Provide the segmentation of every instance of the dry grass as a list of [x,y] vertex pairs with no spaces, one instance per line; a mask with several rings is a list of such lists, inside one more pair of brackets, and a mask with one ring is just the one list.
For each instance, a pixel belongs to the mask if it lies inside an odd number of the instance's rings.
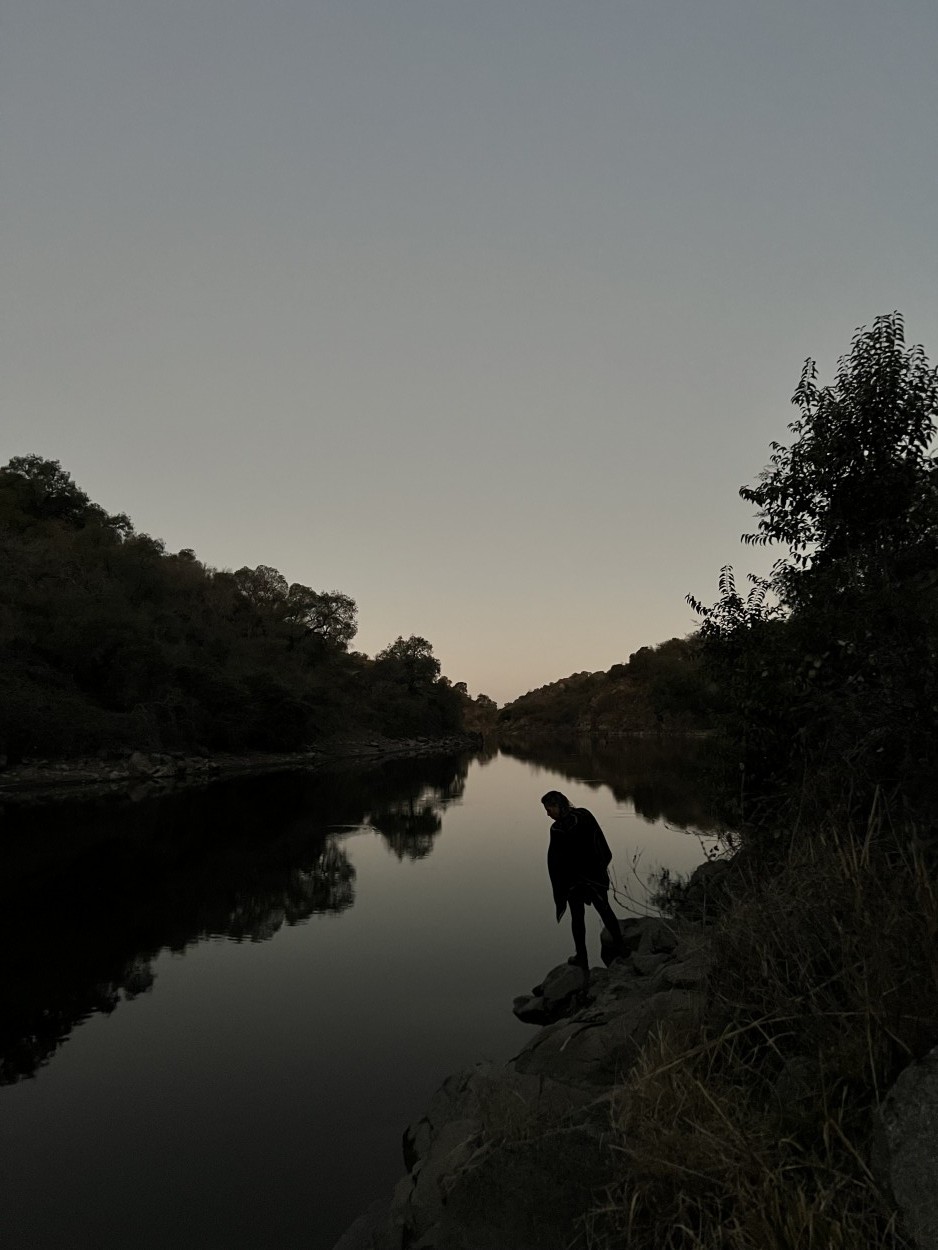
[[619,1177],[588,1218],[590,1246],[605,1250],[867,1250],[905,1247],[890,1200],[877,1183],[871,1161],[873,1111],[900,1070],[938,1041],[938,906],[929,850],[913,831],[896,832],[885,819],[873,818],[860,843],[826,829],[794,841],[781,867],[742,883],[736,902],[713,932],[716,955],[708,1020],[697,1035],[665,1030],[646,1045],[640,1064],[614,1096],[610,1143]]

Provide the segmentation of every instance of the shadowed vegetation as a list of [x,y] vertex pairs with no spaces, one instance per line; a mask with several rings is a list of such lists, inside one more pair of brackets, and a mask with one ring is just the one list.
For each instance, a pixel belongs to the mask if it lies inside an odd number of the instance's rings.
[[615,664],[606,672],[581,672],[531,691],[499,709],[497,721],[500,735],[509,737],[578,732],[598,735],[659,732],[695,732],[708,729],[714,722],[714,715],[719,702],[719,690],[702,665],[698,640],[693,637],[686,639],[673,638],[654,647],[644,647],[630,656],[627,664]]
[[373,659],[348,649],[356,631],[357,605],[341,591],[319,591],[287,580],[270,565],[219,571],[201,563],[190,548],[168,553],[160,540],[136,531],[126,514],[111,515],[90,500],[58,463],[33,455],[15,458],[0,470],[0,752],[11,762],[38,755],[67,756],[101,750],[183,748],[293,750],[337,732],[438,735],[461,728],[464,699],[440,673],[440,665],[423,637],[399,638]]
[[859,331],[830,388],[818,387],[816,365],[808,360],[793,401],[799,410],[790,447],[773,444],[770,466],[741,495],[759,508],[750,544],[783,544],[788,552],[743,596],[729,567],[721,572],[719,601],[711,608],[691,600],[701,615],[700,656],[705,671],[721,691],[720,725],[742,836],[736,845],[727,908],[711,933],[715,957],[706,1018],[691,1035],[664,1032],[645,1048],[637,1072],[615,1094],[611,1128],[621,1176],[591,1214],[592,1244],[652,1250],[817,1250],[905,1246],[902,1230],[876,1164],[875,1111],[902,1069],[938,1044],[938,859],[932,779],[938,746],[938,497],[932,448],[938,415],[938,380],[920,348],[905,349],[901,317],[894,313]]

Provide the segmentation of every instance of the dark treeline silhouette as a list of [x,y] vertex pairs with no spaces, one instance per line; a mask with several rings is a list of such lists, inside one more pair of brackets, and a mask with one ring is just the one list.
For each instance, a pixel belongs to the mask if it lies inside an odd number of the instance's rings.
[[531,691],[501,708],[496,717],[500,736],[578,732],[585,733],[694,732],[712,727],[720,691],[701,663],[699,642],[694,635],[688,639],[673,638],[654,647],[646,646],[631,654],[627,663],[614,665],[606,672],[581,672]]
[[0,979],[4,986],[4,1009],[0,1026],[0,1084],[31,1075],[62,1044],[76,1024],[95,1011],[112,1011],[119,1003],[151,988],[153,960],[161,950],[179,951],[210,935],[259,942],[316,914],[346,910],[354,904],[355,875],[342,840],[351,829],[372,828],[400,859],[426,857],[440,828],[440,812],[462,792],[468,767],[466,759],[441,758],[427,761],[393,760],[366,772],[351,768],[326,776],[294,772],[220,781],[209,790],[182,791],[136,803],[125,797],[43,808],[13,808],[7,813],[0,855]]
[[338,731],[380,733],[388,736],[437,735],[460,729],[468,695],[443,677],[429,642],[420,637],[398,638],[372,659],[348,648],[356,632],[356,604],[340,591],[319,591],[287,580],[270,565],[220,572],[201,563],[190,548],[171,554],[160,540],[136,531],[126,514],[110,515],[83,492],[58,462],[32,455],[14,458],[0,470],[0,755],[15,763],[25,757],[74,755],[131,749],[294,750]]
[[818,387],[816,364],[808,359],[792,401],[799,410],[790,445],[772,444],[770,465],[740,495],[756,507],[757,529],[743,541],[785,550],[768,577],[750,576],[748,591],[741,591],[729,565],[721,571],[718,602],[709,608],[690,598],[701,617],[701,658],[723,695],[721,726],[730,748],[730,776],[745,818],[777,813],[780,798],[791,798],[803,816],[835,804],[845,816],[851,807],[865,827],[873,796],[889,797],[894,815],[904,808],[932,817],[938,749],[938,478],[933,450],[938,419],[938,378],[919,347],[905,348],[902,318],[896,312],[857,331],[849,354],[839,361],[833,386]]

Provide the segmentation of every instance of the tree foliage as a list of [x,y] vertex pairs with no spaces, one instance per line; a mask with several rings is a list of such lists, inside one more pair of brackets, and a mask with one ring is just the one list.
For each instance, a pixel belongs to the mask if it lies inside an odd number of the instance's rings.
[[656,646],[646,646],[631,654],[627,663],[614,664],[608,671],[577,673],[524,694],[498,711],[498,723],[502,732],[513,735],[568,734],[575,732],[603,732],[694,731],[711,726],[713,714],[713,687],[701,664],[697,639],[672,638]]
[[439,680],[440,667],[426,639],[408,639],[399,655],[395,643],[387,652],[397,669],[348,650],[358,628],[355,600],[337,590],[321,591],[288,580],[269,564],[221,572],[201,564],[190,547],[170,554],[160,540],[136,531],[125,514],[113,516],[91,501],[58,462],[32,455],[15,458],[0,470],[0,756],[64,755],[103,749],[194,746],[289,750],[334,732],[437,733],[460,727],[460,702]]
[[744,762],[759,778],[791,779],[808,766],[821,766],[862,790],[877,785],[916,790],[938,747],[938,481],[932,449],[938,420],[938,379],[920,346],[905,348],[902,318],[894,312],[857,331],[850,352],[838,362],[833,386],[819,387],[815,362],[807,360],[792,401],[799,410],[789,446],[772,443],[770,463],[753,486],[742,487],[741,496],[757,506],[755,533],[744,535],[744,542],[787,547],[768,578],[757,579],[745,600],[738,592],[731,569],[722,570],[719,601],[710,609],[690,598],[702,618],[701,634],[710,663],[730,697],[728,722],[744,752]]

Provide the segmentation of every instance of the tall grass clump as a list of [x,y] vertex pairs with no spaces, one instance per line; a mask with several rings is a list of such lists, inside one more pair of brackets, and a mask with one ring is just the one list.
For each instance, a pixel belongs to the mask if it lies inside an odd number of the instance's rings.
[[591,1245],[599,1250],[868,1250],[906,1246],[877,1162],[874,1112],[900,1070],[938,1043],[938,902],[934,875],[936,847],[920,830],[894,827],[883,812],[874,811],[860,840],[831,823],[808,835],[802,830],[770,869],[754,856],[741,856],[731,905],[712,930],[714,963],[705,1022],[698,1032],[665,1028],[644,1047],[639,1064],[614,1094],[610,1145],[619,1176],[590,1216]]

